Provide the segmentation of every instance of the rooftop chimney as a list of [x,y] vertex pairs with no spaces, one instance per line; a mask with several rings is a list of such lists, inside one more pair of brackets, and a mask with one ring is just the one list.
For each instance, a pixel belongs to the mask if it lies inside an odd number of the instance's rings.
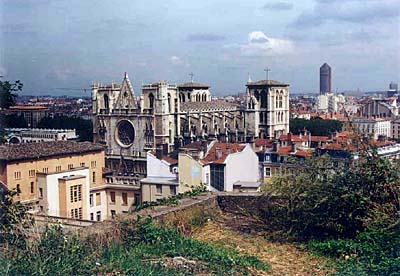
[[220,159],[222,156],[222,151],[220,147],[216,147],[215,151],[216,159]]
[[277,152],[279,149],[279,145],[280,147],[279,143],[280,142],[275,140],[272,144],[273,146],[273,152]]
[[293,153],[295,153],[297,149],[297,146],[295,142],[291,142],[291,148],[290,152]]

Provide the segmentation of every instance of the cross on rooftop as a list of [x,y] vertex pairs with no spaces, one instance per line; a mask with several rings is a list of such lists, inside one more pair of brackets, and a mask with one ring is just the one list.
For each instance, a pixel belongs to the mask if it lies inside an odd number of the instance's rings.
[[191,77],[191,81],[193,84],[193,79],[194,75],[192,71],[189,75]]
[[266,73],[266,79],[268,82],[269,78],[269,73],[271,70],[271,69],[267,67],[267,68],[264,69],[264,70]]

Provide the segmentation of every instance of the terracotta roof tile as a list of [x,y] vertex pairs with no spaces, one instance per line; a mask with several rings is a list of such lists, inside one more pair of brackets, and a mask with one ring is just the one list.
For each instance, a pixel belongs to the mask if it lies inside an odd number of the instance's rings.
[[[207,153],[207,155],[200,161],[204,164],[213,163],[217,163],[221,164],[225,162],[225,160],[230,153],[232,153],[241,152],[245,147],[244,145],[235,143],[214,143]],[[220,155],[218,157],[217,153],[218,149],[220,151]]]
[[255,146],[257,147],[266,146],[272,146],[273,140],[271,139],[260,138],[256,138],[254,142],[255,142]]
[[80,154],[85,152],[89,152],[98,151],[104,150],[104,146],[99,144],[95,144],[88,142],[79,142],[81,143],[70,141],[54,141],[50,142],[26,143],[11,145],[4,145],[0,146],[0,160],[6,160],[10,161],[15,160],[26,160],[44,158],[48,157],[65,155],[70,154]]

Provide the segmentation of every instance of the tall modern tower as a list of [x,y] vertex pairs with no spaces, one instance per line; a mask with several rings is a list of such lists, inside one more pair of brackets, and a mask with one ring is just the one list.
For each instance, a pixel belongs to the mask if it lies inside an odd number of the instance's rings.
[[331,67],[326,63],[324,63],[320,68],[320,95],[324,95],[324,94],[332,92],[331,89]]

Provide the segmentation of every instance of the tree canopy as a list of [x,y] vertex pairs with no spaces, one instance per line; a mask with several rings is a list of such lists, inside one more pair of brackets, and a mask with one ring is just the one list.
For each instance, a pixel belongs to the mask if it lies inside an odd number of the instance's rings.
[[0,108],[7,108],[10,106],[15,105],[15,101],[18,95],[14,92],[22,90],[23,84],[18,80],[14,83],[7,81],[0,81]]
[[320,136],[329,136],[333,132],[338,131],[339,133],[342,129],[342,122],[337,120],[332,120],[314,119],[308,120],[304,119],[296,118],[290,120],[289,124],[290,128],[290,132],[294,134],[298,134],[305,129],[311,132],[311,135]]
[[92,121],[83,119],[79,117],[57,116],[53,117],[55,118],[47,117],[43,118],[38,124],[38,128],[42,128],[71,129],[75,129],[80,141],[93,141],[93,130]]

